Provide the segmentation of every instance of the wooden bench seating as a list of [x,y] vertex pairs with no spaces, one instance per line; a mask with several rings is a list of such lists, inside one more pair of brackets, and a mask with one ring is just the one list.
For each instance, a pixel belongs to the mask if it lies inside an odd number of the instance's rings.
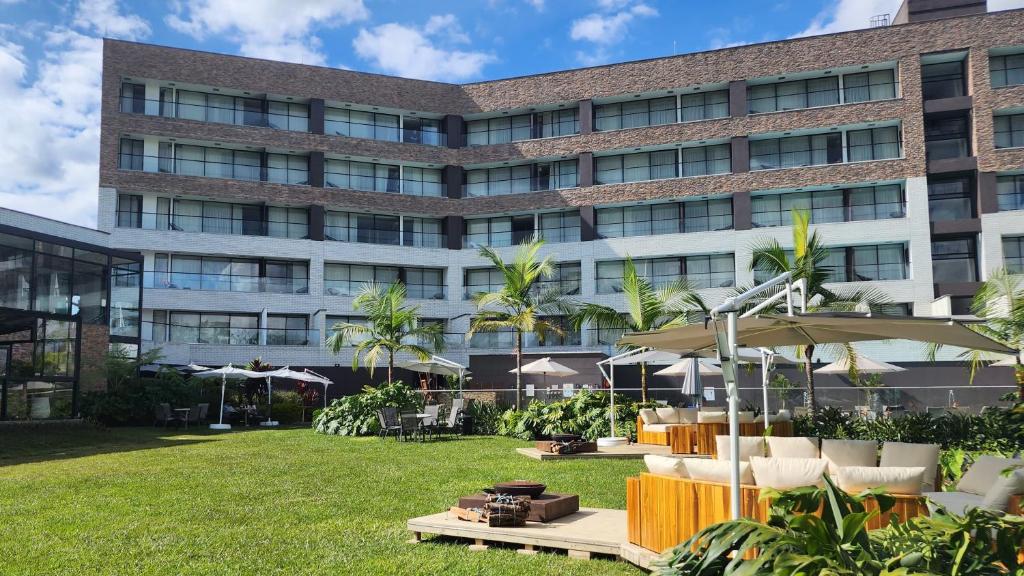
[[[723,435],[729,435],[729,423],[701,423],[696,425],[696,454],[707,455],[717,458],[717,447],[716,436]],[[763,420],[751,423],[739,423],[740,436],[763,436],[765,430]],[[794,432],[792,420],[770,423],[772,430],[772,436],[792,437]]]
[[[687,540],[708,526],[730,519],[730,485],[645,473],[627,479],[627,528],[629,542],[655,552],[660,553]],[[888,525],[891,514],[896,513],[901,520],[927,514],[927,507],[922,496],[895,495],[896,503],[892,510],[871,520],[868,529],[876,529]],[[764,522],[769,518],[770,501],[759,501],[760,488],[754,486],[741,486],[741,514],[745,517]],[[870,500],[867,504],[869,511],[874,504]]]

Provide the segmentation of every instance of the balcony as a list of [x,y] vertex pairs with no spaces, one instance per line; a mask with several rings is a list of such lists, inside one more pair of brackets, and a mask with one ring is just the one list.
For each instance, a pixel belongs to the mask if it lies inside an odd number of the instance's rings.
[[[265,328],[218,326],[197,326],[150,322],[143,322],[144,331],[151,336],[143,339],[146,344],[157,347],[164,344],[239,346],[261,346],[261,335],[267,346],[301,346],[320,347],[320,331],[315,329],[299,329]],[[148,326],[149,330],[144,330]]]
[[[353,297],[359,295],[365,287],[369,286],[372,282],[361,280],[334,280],[324,279],[324,294],[331,296]],[[436,300],[445,300],[447,293],[446,285],[436,284],[427,284],[405,283],[408,298],[413,299]]]
[[[253,157],[243,161],[233,161],[229,162],[212,160],[143,155],[121,152],[119,156],[119,169],[124,170],[192,176],[297,185],[309,185],[309,168],[298,168],[262,165],[259,153],[252,152]],[[223,152],[236,152],[224,148]]]
[[[259,107],[224,107],[207,104],[198,104],[122,96],[120,103],[120,112],[128,113],[233,125],[260,127],[291,131],[308,132],[309,124],[308,112],[304,115],[284,110],[277,112],[264,112],[262,108],[263,100],[246,99],[247,102],[255,102]],[[276,103],[288,107],[288,103]],[[290,107],[297,106],[291,103]]]
[[144,288],[154,289],[187,290],[226,292],[290,294],[309,294],[308,278],[263,277],[259,276],[213,273],[172,272],[148,270],[144,274]]
[[281,221],[178,214],[126,211],[118,210],[116,214],[116,226],[122,228],[174,231],[190,233],[204,233],[228,235],[258,236],[295,239],[306,239],[310,238],[308,224]]

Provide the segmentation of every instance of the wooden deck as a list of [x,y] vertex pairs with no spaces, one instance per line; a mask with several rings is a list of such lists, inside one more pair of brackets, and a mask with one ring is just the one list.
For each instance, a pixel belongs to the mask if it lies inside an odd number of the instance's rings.
[[557,460],[590,459],[642,459],[644,455],[651,454],[670,456],[672,455],[670,446],[664,446],[648,444],[629,444],[629,445],[610,447],[599,447],[597,452],[591,452],[565,455],[542,452],[533,447],[517,448],[516,451],[520,454],[540,461]]
[[[582,508],[578,512],[548,523],[528,522],[524,527],[490,527],[482,523],[473,523],[457,519],[446,512],[410,519],[406,525],[418,542],[425,533],[473,540],[473,549],[486,549],[488,543],[509,543],[523,546],[521,553],[534,553],[540,549],[564,550],[572,557],[587,559],[596,554],[649,563],[653,556],[649,554],[645,555],[627,542],[626,510]],[[626,551],[623,546],[630,546]]]

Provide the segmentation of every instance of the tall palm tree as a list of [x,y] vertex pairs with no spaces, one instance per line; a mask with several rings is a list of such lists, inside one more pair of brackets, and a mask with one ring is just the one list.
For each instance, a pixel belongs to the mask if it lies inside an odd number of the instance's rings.
[[367,321],[365,325],[346,322],[339,322],[332,327],[333,333],[326,343],[333,353],[338,353],[348,344],[361,337],[355,346],[352,365],[354,371],[358,368],[361,361],[368,366],[371,376],[379,360],[386,355],[388,370],[387,377],[389,385],[393,378],[395,353],[408,352],[423,360],[429,359],[432,352],[443,352],[444,342],[442,325],[434,323],[420,324],[419,306],[406,306],[406,288],[400,281],[389,285],[367,284],[353,301],[353,309],[365,311]]
[[[989,276],[976,293],[972,301],[971,310],[977,316],[985,320],[984,324],[971,324],[969,327],[1018,351],[1024,349],[1024,283],[1021,276],[1012,274],[1003,267],[992,271]],[[975,350],[966,350],[960,354],[969,362],[971,381],[979,369],[992,360],[991,355]],[[1024,402],[1024,369],[1018,352],[1016,360],[1015,377],[1018,399]],[[934,359],[935,353],[940,346],[933,346],[930,350],[930,358]]]
[[[807,311],[852,311],[859,305],[881,304],[887,297],[875,290],[843,290],[826,287],[832,271],[824,265],[830,252],[823,244],[817,232],[810,230],[810,212],[794,210],[792,214],[792,225],[793,245],[792,256],[773,238],[764,238],[754,243],[750,270],[764,271],[776,276],[791,271],[794,280],[806,279]],[[817,411],[812,360],[816,345],[798,347],[804,359],[804,370],[806,381],[806,406],[812,414]],[[849,355],[853,356],[853,349],[845,345],[844,350]]]
[[479,254],[488,259],[503,276],[504,285],[497,291],[474,294],[473,299],[477,307],[477,313],[472,317],[467,338],[478,332],[512,330],[515,338],[514,349],[516,364],[516,409],[521,409],[521,377],[523,340],[524,334],[533,333],[542,342],[549,333],[564,334],[564,329],[549,316],[571,316],[574,311],[574,303],[558,288],[544,289],[541,282],[552,275],[555,266],[550,255],[538,261],[537,254],[544,241],[539,239],[520,244],[511,261],[507,263],[495,252],[487,247],[480,248]]
[[[606,329],[621,329],[632,332],[648,331],[687,324],[689,313],[698,310],[707,312],[707,308],[699,295],[692,291],[685,281],[681,279],[670,283],[658,289],[649,280],[639,275],[631,258],[627,258],[624,264],[622,291],[625,299],[627,311],[625,315],[610,307],[598,304],[588,303],[582,306],[574,317],[574,325],[578,328],[587,323]],[[641,391],[642,401],[647,402],[647,383],[646,364],[641,363]]]

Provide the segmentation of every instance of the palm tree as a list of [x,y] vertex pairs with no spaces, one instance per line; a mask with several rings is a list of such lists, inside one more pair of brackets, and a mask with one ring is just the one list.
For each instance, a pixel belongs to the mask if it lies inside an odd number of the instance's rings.
[[489,260],[503,276],[504,284],[500,290],[472,295],[478,311],[472,318],[466,339],[478,332],[512,330],[515,338],[514,349],[516,364],[516,409],[521,409],[521,376],[523,341],[524,334],[533,333],[542,342],[548,333],[564,334],[564,329],[556,322],[546,317],[553,316],[570,316],[574,311],[574,305],[561,290],[556,288],[544,289],[541,282],[552,275],[555,266],[550,255],[538,261],[537,253],[544,242],[538,239],[520,244],[511,262],[505,263],[497,253],[487,247],[480,248],[479,254]]
[[[985,320],[984,324],[973,324],[969,327],[1018,351],[1024,349],[1024,285],[1020,275],[1013,274],[1004,268],[992,270],[989,276],[976,293],[972,301],[971,310],[977,316]],[[970,368],[970,376],[972,381],[978,369],[992,360],[991,355],[975,350],[966,350],[960,354],[968,360]],[[1024,402],[1024,367],[1018,354],[1016,359],[1015,378],[1018,390],[1018,399]],[[934,360],[935,353],[940,346],[933,346],[930,350],[930,358]]]
[[339,322],[332,327],[333,333],[326,343],[334,353],[338,353],[349,343],[361,336],[355,347],[352,364],[353,370],[358,369],[361,356],[363,364],[367,364],[371,375],[382,356],[387,355],[388,383],[392,382],[395,354],[402,352],[412,353],[423,361],[429,359],[432,352],[441,352],[444,347],[443,329],[439,323],[420,323],[419,306],[406,306],[406,288],[400,281],[386,286],[373,283],[367,284],[353,301],[353,309],[365,311],[367,321],[365,325],[346,322]]
[[[598,304],[588,303],[582,306],[574,317],[574,324],[578,329],[585,323],[593,324],[605,329],[620,329],[632,332],[648,331],[688,324],[688,313],[698,310],[707,312],[707,308],[699,295],[692,291],[684,280],[677,280],[657,289],[649,280],[639,275],[631,258],[627,258],[624,264],[622,291],[626,302],[627,311],[625,315],[610,307]],[[641,389],[642,401],[647,402],[647,383],[646,364],[641,363]]]
[[[793,245],[792,256],[773,238],[761,239],[754,244],[750,269],[769,272],[773,277],[791,271],[794,280],[805,279],[807,311],[852,311],[859,305],[883,303],[886,297],[876,290],[837,290],[825,287],[830,278],[831,270],[824,265],[830,252],[823,244],[817,232],[810,230],[810,212],[794,210],[792,214],[793,222]],[[817,411],[812,360],[816,345],[806,345],[799,348],[804,360],[804,369],[807,386],[806,406],[812,414]],[[853,355],[853,349],[847,345],[843,348],[848,355]],[[851,357],[851,365],[856,360]]]

